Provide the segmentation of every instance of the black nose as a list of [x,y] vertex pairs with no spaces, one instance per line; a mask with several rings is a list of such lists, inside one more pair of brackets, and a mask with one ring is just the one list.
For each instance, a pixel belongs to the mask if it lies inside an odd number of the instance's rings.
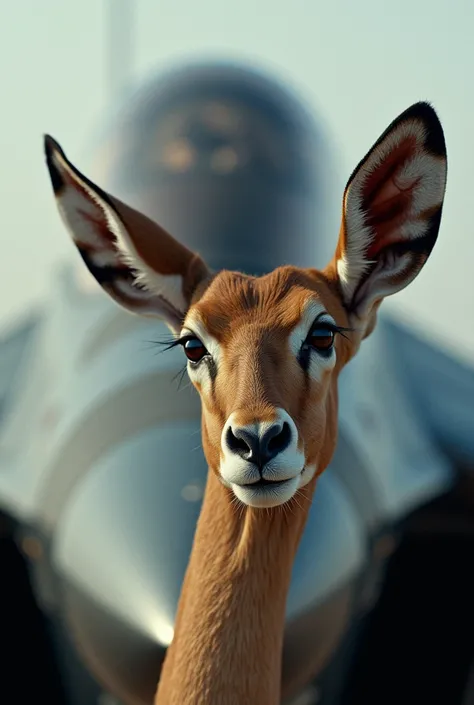
[[252,432],[245,428],[229,426],[226,436],[227,445],[230,450],[244,459],[261,467],[274,458],[289,446],[291,439],[291,430],[288,423],[284,421],[283,425],[276,423],[266,430],[261,435]]

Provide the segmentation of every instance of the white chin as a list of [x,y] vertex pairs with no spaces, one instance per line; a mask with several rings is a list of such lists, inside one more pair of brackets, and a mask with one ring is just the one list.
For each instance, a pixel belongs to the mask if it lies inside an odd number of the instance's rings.
[[245,505],[257,508],[270,508],[282,505],[289,501],[295,494],[299,487],[300,478],[298,476],[287,480],[266,485],[255,486],[249,485],[244,486],[232,483],[231,488],[237,499]]

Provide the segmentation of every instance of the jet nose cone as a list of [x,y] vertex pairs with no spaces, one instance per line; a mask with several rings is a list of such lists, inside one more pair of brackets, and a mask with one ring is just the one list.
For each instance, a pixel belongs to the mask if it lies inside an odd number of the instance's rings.
[[161,661],[172,638],[177,603],[190,552],[208,470],[202,453],[196,450],[199,421],[166,427],[151,428],[113,448],[92,467],[75,489],[55,533],[54,560],[63,585],[68,626],[73,634],[81,656],[98,679],[111,691],[128,702],[150,703],[158,681]]

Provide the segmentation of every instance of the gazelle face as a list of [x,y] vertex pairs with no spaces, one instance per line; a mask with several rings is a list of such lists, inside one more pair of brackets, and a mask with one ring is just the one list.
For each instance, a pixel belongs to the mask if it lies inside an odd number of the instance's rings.
[[351,353],[347,316],[320,273],[284,267],[264,277],[256,278],[225,271],[213,278],[197,303],[190,308],[178,338],[188,359],[188,375],[202,398],[203,415],[202,420],[203,446],[210,467],[242,503],[256,507],[272,507],[288,501],[326,465],[336,442],[337,418],[337,375]]
[[404,288],[419,274],[437,240],[446,185],[447,161],[443,130],[434,110],[427,103],[417,103],[400,115],[381,136],[350,177],[343,195],[343,213],[339,238],[333,259],[323,271],[283,267],[260,279],[233,272],[212,273],[198,256],[176,241],[157,224],[101,190],[75,168],[52,138],[45,138],[46,158],[59,210],[87,267],[113,300],[132,312],[163,318],[176,335],[173,345],[181,345],[188,360],[188,373],[202,400],[203,446],[211,469],[241,503],[258,508],[283,505],[327,467],[335,448],[337,427],[337,379],[340,371],[375,325],[377,310],[383,298]]

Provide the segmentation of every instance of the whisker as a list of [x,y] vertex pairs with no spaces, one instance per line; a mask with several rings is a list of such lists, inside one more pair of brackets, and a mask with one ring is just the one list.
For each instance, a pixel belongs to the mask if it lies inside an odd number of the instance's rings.
[[298,491],[293,497],[293,499],[298,508],[302,511],[303,511],[303,507],[299,500],[298,493],[299,493],[299,489]]
[[172,379],[172,383],[173,382],[179,377],[178,390],[179,391],[183,378],[187,368],[186,365],[181,369],[180,369]]
[[[189,379],[188,381],[183,387],[179,386],[178,391],[180,392],[185,390],[192,386],[192,383]],[[181,385],[184,375],[181,378],[180,383]]]

